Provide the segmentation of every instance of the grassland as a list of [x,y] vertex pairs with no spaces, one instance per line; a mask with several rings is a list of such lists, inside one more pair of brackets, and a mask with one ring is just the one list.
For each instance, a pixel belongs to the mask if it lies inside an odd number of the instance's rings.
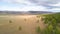
[[[45,27],[45,26],[43,22],[42,20],[41,22],[41,17],[37,18],[37,15],[0,15],[0,34],[37,34],[36,30],[36,26],[37,28],[39,26],[41,29],[42,31]],[[39,21],[38,22],[38,20],[39,20]]]
[[0,15],[0,34],[60,34],[60,13],[55,13],[57,14],[48,14],[34,15]]

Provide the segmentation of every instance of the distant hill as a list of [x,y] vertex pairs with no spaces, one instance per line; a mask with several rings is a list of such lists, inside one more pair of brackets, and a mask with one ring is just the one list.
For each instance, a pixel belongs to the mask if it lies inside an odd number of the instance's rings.
[[0,14],[48,14],[53,12],[43,11],[0,11]]
[[29,11],[30,14],[49,14],[53,12],[43,11]]

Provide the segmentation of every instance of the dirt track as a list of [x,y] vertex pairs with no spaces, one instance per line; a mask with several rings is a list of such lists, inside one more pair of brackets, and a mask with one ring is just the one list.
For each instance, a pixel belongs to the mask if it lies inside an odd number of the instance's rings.
[[[7,16],[9,21],[10,19],[12,22],[13,23],[9,23],[7,20],[6,24],[4,24],[0,25],[0,34],[36,34],[36,27],[40,26],[41,30],[42,29],[44,28],[44,24],[41,20],[41,18],[40,16],[39,23],[37,23],[38,17],[37,19],[36,15],[19,15],[17,16]],[[21,27],[21,30],[19,30],[19,27]]]

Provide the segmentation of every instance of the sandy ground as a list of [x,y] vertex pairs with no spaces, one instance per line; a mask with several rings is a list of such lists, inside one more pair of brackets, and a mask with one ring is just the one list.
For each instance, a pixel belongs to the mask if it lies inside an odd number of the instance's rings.
[[[16,15],[12,16],[2,16],[0,17],[5,17],[7,18],[2,20],[0,19],[1,22],[4,22],[0,24],[0,34],[37,34],[36,31],[36,27],[40,26],[41,30],[42,29],[45,27],[43,22],[41,20],[41,16],[40,18],[35,17],[38,15]],[[9,20],[13,21],[11,22],[13,23],[9,23]],[[19,27],[21,27],[21,30],[19,30]],[[37,21],[39,19],[39,24]],[[4,21],[5,19],[5,23]]]

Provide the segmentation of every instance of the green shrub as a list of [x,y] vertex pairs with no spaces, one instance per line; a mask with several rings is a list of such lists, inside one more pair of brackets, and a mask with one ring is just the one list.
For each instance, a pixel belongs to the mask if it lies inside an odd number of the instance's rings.
[[9,23],[12,23],[11,19],[10,21],[9,19]]
[[39,25],[36,29],[36,32],[39,34],[41,33],[41,30]]
[[40,18],[40,16],[38,15],[35,17]]
[[60,22],[60,13],[58,13],[54,14],[44,15],[45,16],[44,23],[49,25],[46,26],[49,26],[45,29],[44,34],[60,34],[60,31],[58,26],[60,25],[58,25]]
[[60,28],[58,27],[56,27],[56,34],[60,34]]
[[22,28],[23,27],[19,26],[19,30],[22,30]]

